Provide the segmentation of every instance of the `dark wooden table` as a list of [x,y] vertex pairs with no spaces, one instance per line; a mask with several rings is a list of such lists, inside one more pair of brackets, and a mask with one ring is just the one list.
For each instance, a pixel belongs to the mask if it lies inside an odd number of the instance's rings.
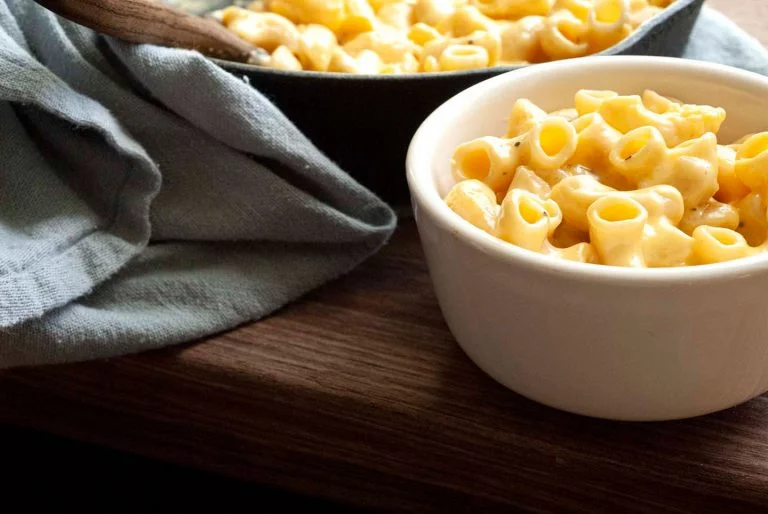
[[[388,248],[352,273],[267,319],[198,343],[105,361],[0,372],[0,421],[284,489],[355,505],[422,512],[497,511],[516,507],[535,511],[708,512],[768,510],[768,396],[726,411],[682,422],[632,424],[595,420],[562,413],[521,398],[487,378],[462,353],[447,330],[434,297],[413,223],[404,221]],[[762,0],[738,1],[710,1],[767,41],[768,13]]]

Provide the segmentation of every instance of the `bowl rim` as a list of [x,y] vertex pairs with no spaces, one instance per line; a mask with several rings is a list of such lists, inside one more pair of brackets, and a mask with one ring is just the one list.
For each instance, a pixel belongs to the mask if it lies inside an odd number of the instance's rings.
[[[522,66],[504,65],[461,71],[374,75],[361,75],[346,73],[309,71],[305,70],[297,71],[282,70],[214,58],[210,59],[225,69],[256,73],[261,73],[283,77],[287,79],[321,79],[325,81],[337,80],[342,81],[373,81],[377,82],[404,81],[427,79],[449,80],[457,78],[490,76],[513,71],[525,69],[547,63],[536,63]],[[627,37],[615,45],[591,56],[612,56],[628,49],[641,40],[656,27],[664,23],[678,13],[694,4],[703,4],[705,0],[677,0],[648,21]]]
[[434,139],[433,135],[446,125],[443,119],[449,112],[464,109],[478,99],[527,75],[556,75],[562,68],[585,67],[599,67],[605,71],[639,65],[663,68],[672,67],[687,74],[703,74],[728,82],[737,89],[762,89],[768,95],[768,77],[726,65],[676,58],[644,56],[591,56],[582,58],[545,63],[532,67],[506,73],[486,80],[464,90],[445,102],[426,118],[415,133],[409,146],[406,161],[406,174],[417,224],[421,216],[427,215],[443,229],[452,233],[469,245],[490,256],[536,273],[583,281],[635,285],[660,285],[669,284],[688,285],[692,282],[720,282],[736,278],[745,278],[758,273],[768,273],[768,252],[726,262],[693,266],[653,268],[632,268],[584,263],[557,259],[521,248],[499,239],[474,226],[454,213],[445,203],[430,180],[432,167],[424,153]]

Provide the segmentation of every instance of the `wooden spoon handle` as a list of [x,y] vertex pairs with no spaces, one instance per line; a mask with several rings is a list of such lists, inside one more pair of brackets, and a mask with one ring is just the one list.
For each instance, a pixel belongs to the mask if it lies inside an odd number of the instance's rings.
[[39,4],[63,17],[97,31],[117,38],[136,43],[148,43],[179,48],[193,49],[212,57],[259,64],[265,56],[264,51],[241,39],[213,20],[192,15],[163,4],[154,0],[34,0]]

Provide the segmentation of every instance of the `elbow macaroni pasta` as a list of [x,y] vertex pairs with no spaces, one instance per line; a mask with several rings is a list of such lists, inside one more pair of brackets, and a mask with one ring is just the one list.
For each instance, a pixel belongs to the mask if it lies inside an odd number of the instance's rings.
[[[446,198],[449,208],[490,235],[525,249],[558,258],[588,263],[630,267],[667,267],[711,264],[750,256],[768,249],[768,131],[746,136],[729,145],[718,144],[716,135],[727,113],[722,109],[705,105],[693,105],[646,90],[642,95],[620,95],[616,92],[581,90],[574,95],[574,107],[548,113],[527,99],[519,99],[513,104],[505,137],[486,136],[458,145],[450,162],[456,183]],[[589,17],[588,0],[568,0],[568,5],[581,5]],[[615,8],[618,3],[606,2],[606,9]],[[618,14],[612,11],[605,15],[608,21]]]
[[[602,51],[616,44],[669,5],[671,1],[645,0],[256,0],[246,8],[232,6],[217,12],[215,18],[237,35],[271,53],[267,66],[283,70],[325,71],[364,74],[410,73],[465,70],[506,64],[521,65],[582,56]],[[378,60],[365,53],[376,52]]]

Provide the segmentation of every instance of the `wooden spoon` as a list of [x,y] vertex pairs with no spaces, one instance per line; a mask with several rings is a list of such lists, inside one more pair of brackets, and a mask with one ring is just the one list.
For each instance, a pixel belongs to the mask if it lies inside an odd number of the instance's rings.
[[135,43],[147,43],[171,47],[197,50],[208,56],[252,64],[263,64],[269,56],[267,52],[241,39],[214,20],[196,16],[171,7],[154,0],[34,0],[39,4],[63,17],[101,33]]

